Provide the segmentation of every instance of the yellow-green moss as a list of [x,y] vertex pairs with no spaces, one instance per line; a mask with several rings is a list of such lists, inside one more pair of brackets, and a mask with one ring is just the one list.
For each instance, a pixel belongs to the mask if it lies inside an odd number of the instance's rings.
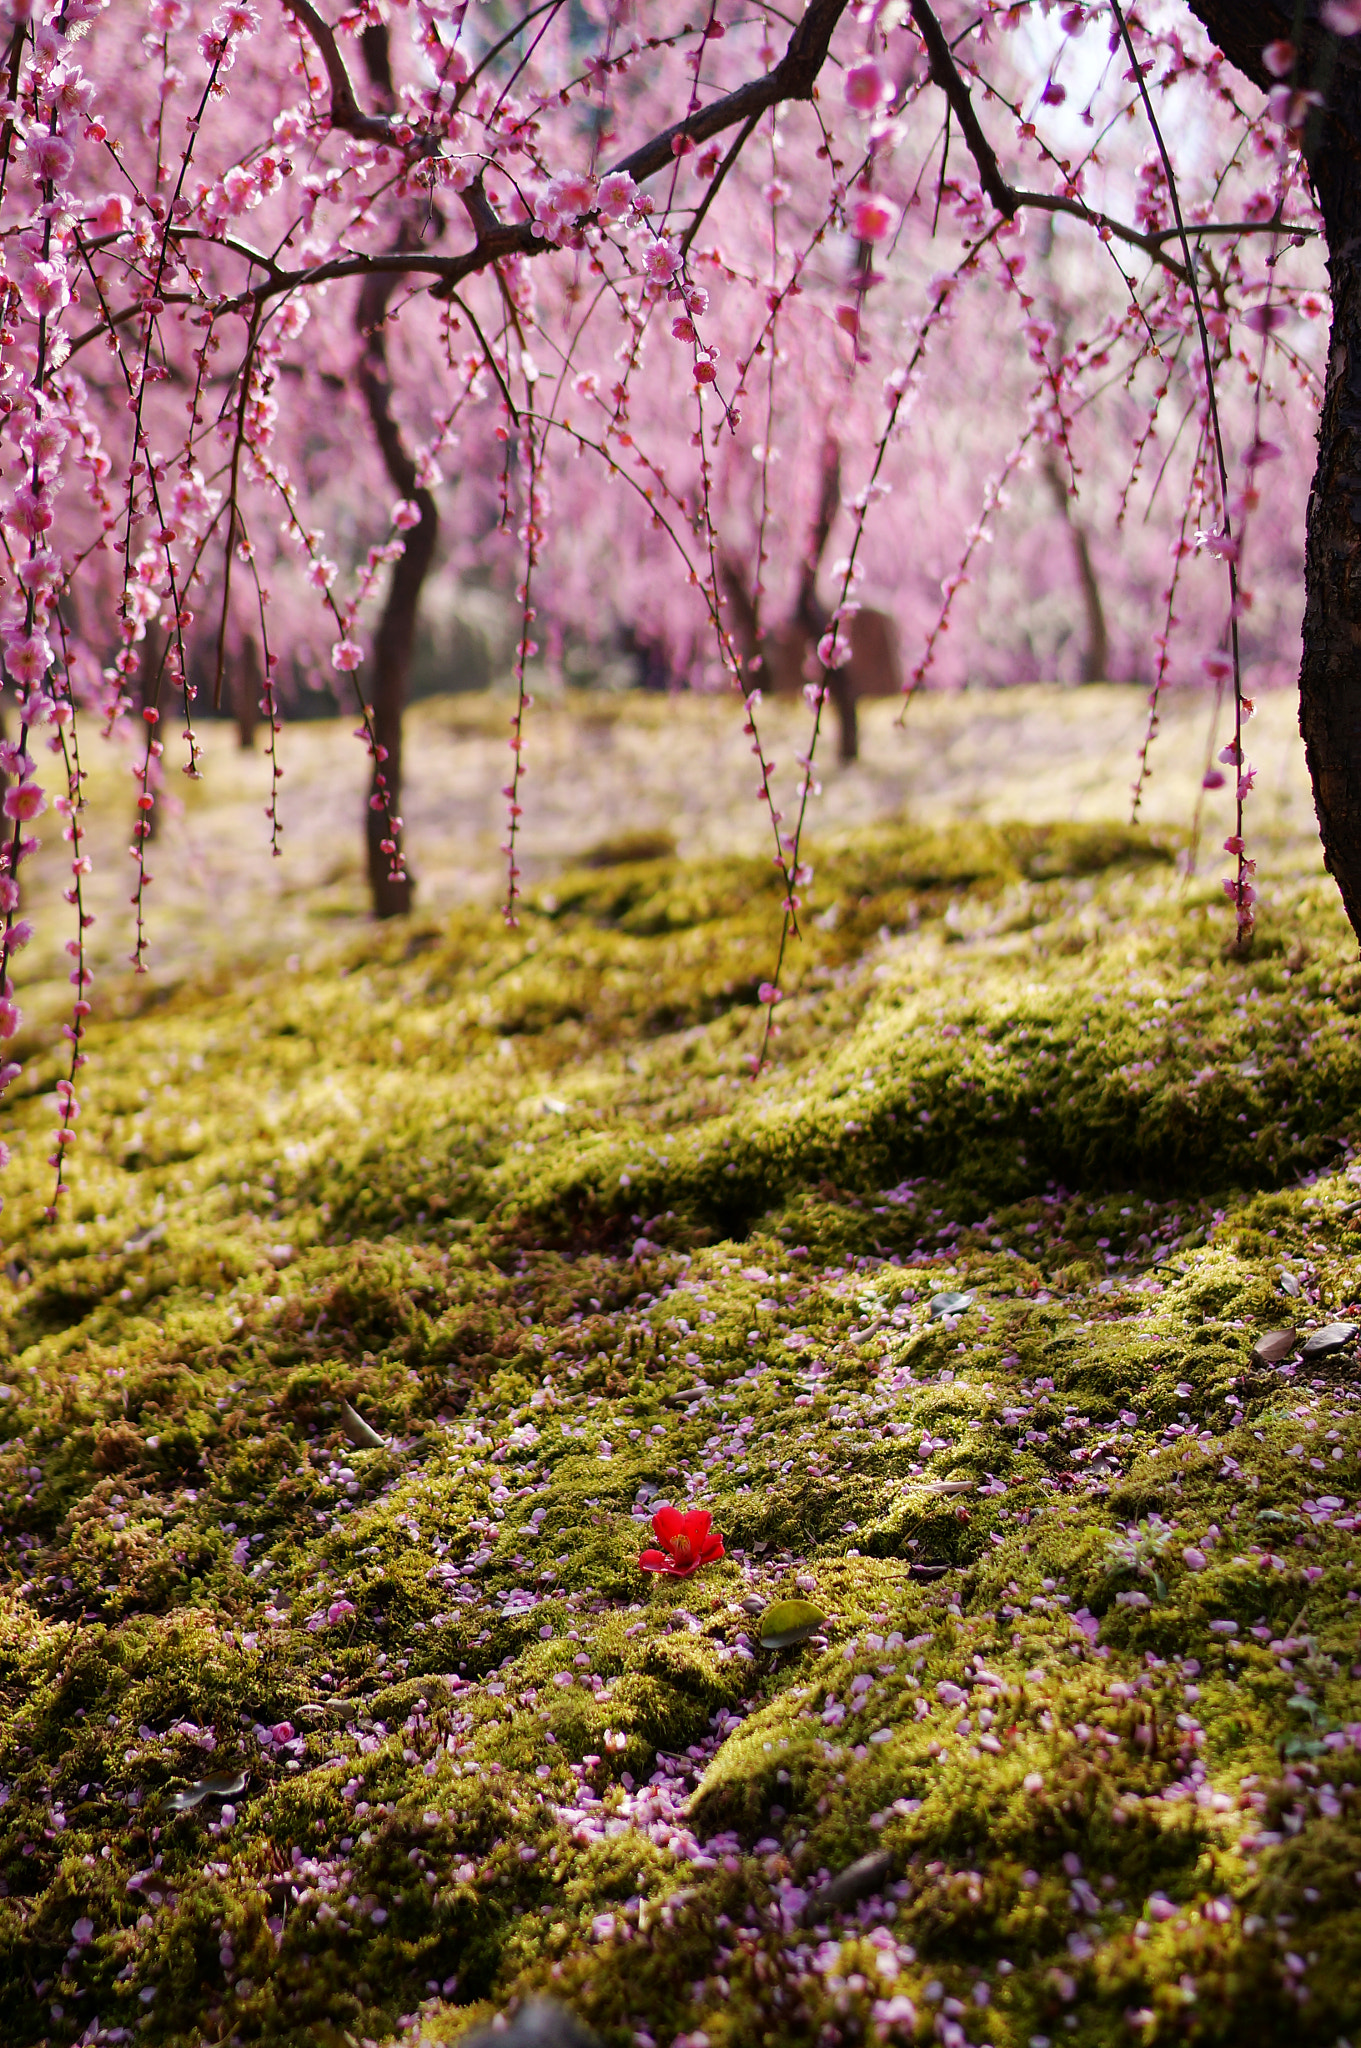
[[[6,1136],[19,1144],[0,1297],[0,1966],[6,2043],[451,2040],[492,2006],[544,1985],[578,2005],[612,2047],[846,2041],[1330,2043],[1357,2024],[1360,1706],[1353,1520],[1361,1439],[1350,1362],[1253,1367],[1263,1326],[1326,1321],[1358,1292],[1361,1196],[1348,1169],[1359,1083],[1348,933],[1316,877],[1280,890],[1249,962],[1226,961],[1211,897],[1137,834],[1026,830],[869,833],[823,854],[772,1067],[749,1081],[772,892],[756,863],[635,861],[559,878],[511,935],[479,915],[377,932],[335,972],[185,990],[92,1036],[73,1196],[48,1230],[42,1065]],[[635,1563],[656,1500],[710,1506],[730,1555],[690,1582],[650,1583]],[[823,1634],[775,1657],[758,1650],[759,1605],[796,1591],[824,1610]],[[816,1885],[874,1847],[892,1858],[887,1888],[818,1919]],[[175,1789],[244,1771],[246,1790],[175,1811]],[[388,1440],[360,1451],[341,1432],[343,1398]],[[972,1293],[962,1317],[932,1320],[933,1295]]]

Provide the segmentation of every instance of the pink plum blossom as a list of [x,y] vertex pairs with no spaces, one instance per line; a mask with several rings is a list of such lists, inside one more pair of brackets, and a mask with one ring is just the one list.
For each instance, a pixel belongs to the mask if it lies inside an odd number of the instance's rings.
[[19,290],[23,304],[33,318],[50,317],[64,308],[70,303],[70,290],[64,266],[57,262],[38,260],[19,278]]
[[553,180],[549,188],[554,210],[564,219],[571,221],[590,211],[595,203],[595,182],[589,175],[583,173],[569,175]]
[[28,137],[25,145],[26,153],[35,179],[41,182],[58,182],[67,177],[74,164],[74,151],[59,135],[43,134]]
[[648,276],[656,283],[663,284],[668,283],[676,273],[680,265],[679,253],[674,243],[664,238],[657,238],[649,243],[644,260],[644,266]]
[[242,165],[230,167],[222,179],[223,193],[229,213],[238,216],[258,205],[262,196],[256,177]]
[[879,194],[860,195],[853,203],[850,212],[851,230],[859,241],[870,243],[880,242],[892,233],[898,219],[898,209]]
[[89,223],[97,235],[116,235],[125,233],[131,222],[131,209],[129,199],[124,194],[112,194],[98,202],[98,208]]
[[624,219],[632,210],[638,194],[638,188],[632,176],[625,172],[611,172],[601,180],[596,193],[596,210],[603,219],[614,221]]
[[40,681],[51,664],[52,652],[49,643],[41,633],[16,635],[6,640],[4,648],[5,666],[12,679],[30,686]]
[[12,820],[27,822],[41,814],[46,808],[47,799],[42,787],[33,780],[10,786],[5,792],[3,800],[4,815]]
[[848,68],[845,79],[844,94],[847,104],[860,114],[871,114],[891,96],[892,88],[878,64],[873,59],[865,59]]

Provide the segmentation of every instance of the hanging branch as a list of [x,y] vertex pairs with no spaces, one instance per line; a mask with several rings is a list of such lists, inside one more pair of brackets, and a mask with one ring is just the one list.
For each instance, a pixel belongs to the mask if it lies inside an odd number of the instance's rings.
[[[1141,250],[1184,284],[1189,282],[1190,257],[1186,229],[1180,224],[1173,230],[1145,232],[1065,194],[1040,193],[1014,187],[1007,181],[976,113],[966,81],[956,65],[948,42],[927,0],[912,0],[911,14],[926,49],[932,80],[945,94],[973,158],[983,190],[998,212],[1010,221],[1022,208],[1067,215]],[[1190,230],[1191,236],[1256,234],[1280,231],[1282,223],[1244,222],[1198,224]],[[1181,263],[1167,254],[1162,244],[1170,239],[1180,241],[1184,253]],[[1287,232],[1312,233],[1311,227],[1286,223]]]

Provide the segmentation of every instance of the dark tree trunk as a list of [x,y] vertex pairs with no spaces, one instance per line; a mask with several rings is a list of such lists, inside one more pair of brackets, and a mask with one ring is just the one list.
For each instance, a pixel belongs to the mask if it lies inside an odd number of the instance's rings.
[[[840,503],[841,472],[839,442],[828,431],[822,451],[819,499],[801,580],[796,616],[815,650],[830,626],[830,615],[816,593],[817,575]],[[847,664],[827,673],[826,686],[838,719],[838,757],[843,766],[858,759],[858,724],[856,684]]]
[[[357,378],[391,485],[419,508],[419,522],[406,532],[404,553],[395,564],[374,647],[371,697],[375,735],[380,754],[370,784],[370,799],[380,793],[376,779],[380,765],[385,781],[383,808],[367,805],[365,815],[368,872],[374,915],[384,919],[410,911],[413,883],[409,872],[394,881],[391,858],[380,846],[388,836],[388,817],[400,815],[402,788],[402,729],[422,586],[432,564],[438,532],[438,512],[432,492],[418,484],[416,468],[392,412],[385,329],[388,305],[401,279],[378,274],[365,279],[359,297],[357,323],[361,344]],[[386,104],[393,98],[386,27],[366,28],[360,41],[371,83]],[[403,223],[400,246],[415,247],[421,238],[418,224]]]
[[858,757],[858,715],[855,682],[849,667],[844,666],[830,672],[827,679],[832,702],[838,717],[838,758],[843,765],[856,761]]
[[[387,753],[381,764],[392,815],[400,814],[402,786],[402,731],[421,590],[433,559],[438,529],[438,513],[432,493],[417,484],[415,466],[391,412],[383,323],[387,303],[397,279],[381,276],[366,280],[360,295],[359,323],[364,344],[357,375],[391,483],[419,507],[419,522],[406,533],[404,554],[396,561],[375,642],[372,677],[373,724],[378,747]],[[409,873],[394,881],[390,856],[380,849],[388,834],[388,809],[366,807],[367,861],[374,913],[379,919],[407,913],[411,905],[412,881]],[[378,794],[376,763],[369,795]]]
[[1093,563],[1086,529],[1074,515],[1068,484],[1053,448],[1046,451],[1043,467],[1056,505],[1068,528],[1086,613],[1087,637],[1082,657],[1080,681],[1085,684],[1108,681],[1109,659],[1108,635],[1100,589]]
[[[1326,106],[1312,117],[1306,136],[1306,154],[1327,237],[1333,306],[1331,341],[1318,436],[1318,458],[1306,521],[1306,597],[1300,689],[1300,718],[1326,864],[1338,885],[1353,930],[1361,937],[1361,190],[1361,37],[1339,43],[1311,19],[1298,37],[1301,85],[1324,92]],[[1295,5],[1272,0],[1192,0],[1192,10],[1231,61],[1263,89],[1271,85],[1260,54],[1271,41],[1296,39]]]
[[243,641],[233,689],[233,707],[241,751],[253,750],[255,731],[264,682],[259,645],[253,634],[247,634]]

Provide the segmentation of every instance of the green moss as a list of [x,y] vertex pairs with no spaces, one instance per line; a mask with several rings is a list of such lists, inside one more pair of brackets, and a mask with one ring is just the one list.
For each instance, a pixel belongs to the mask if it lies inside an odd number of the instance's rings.
[[[93,1036],[73,1197],[48,1229],[42,1063],[5,1135],[20,1142],[0,1298],[0,1974],[15,2048],[110,2033],[153,2043],[443,2041],[533,1986],[570,1998],[615,2047],[862,2040],[1331,2043],[1355,2024],[1357,1819],[1355,1489],[1361,1430],[1347,1361],[1256,1369],[1249,1352],[1261,1327],[1321,1321],[1352,1303],[1361,1205],[1349,1168],[1358,1080],[1343,921],[1313,873],[1282,887],[1249,962],[1221,958],[1219,913],[1147,838],[1112,830],[878,830],[823,850],[774,1061],[749,1080],[773,886],[756,862],[675,863],[632,845],[540,892],[517,935],[476,914],[375,933],[334,971],[183,990]],[[729,1556],[686,1583],[649,1582],[635,1562],[655,1501],[710,1506]],[[760,1606],[796,1593],[824,1611],[822,1635],[776,1656],[758,1649]],[[891,1876],[869,1902],[817,1915],[816,1885],[872,1848],[888,1852]],[[246,1789],[176,1810],[175,1789],[246,1773]],[[342,1399],[386,1439],[378,1451],[345,1440]],[[1290,972],[1282,936],[1308,919],[1312,959]],[[960,1319],[931,1318],[941,1291],[973,1294]]]

